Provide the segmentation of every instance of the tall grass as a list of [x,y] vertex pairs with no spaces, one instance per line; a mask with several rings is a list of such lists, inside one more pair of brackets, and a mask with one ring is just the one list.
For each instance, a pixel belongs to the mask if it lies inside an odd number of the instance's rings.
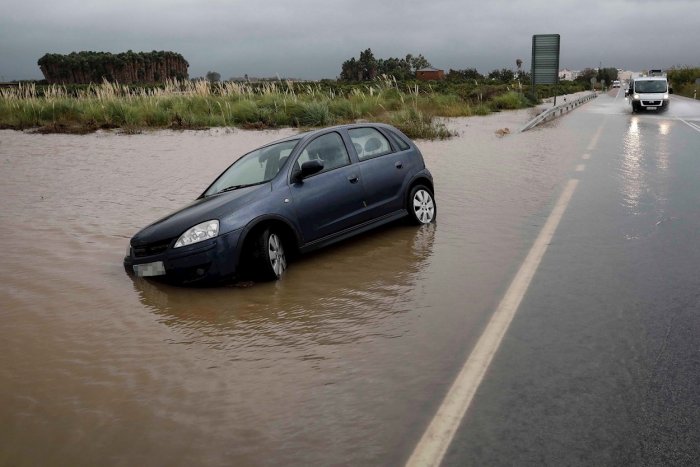
[[526,108],[530,106],[530,103],[524,95],[514,91],[510,91],[504,94],[496,96],[493,98],[490,105],[493,110],[511,110],[515,109]]
[[695,84],[696,80],[700,78],[700,67],[693,67],[685,66],[683,67],[675,67],[667,71],[667,76],[674,93],[688,97],[695,98],[697,97],[697,91],[700,86]]
[[[170,80],[160,87],[136,87],[107,82],[74,90],[57,84],[40,88],[33,84],[0,90],[0,128],[24,129],[38,128],[44,131],[85,132],[103,128],[121,128],[130,131],[142,128],[203,128],[217,126],[237,126],[255,128],[292,127],[316,127],[363,120],[393,123],[412,138],[444,138],[450,136],[445,126],[437,122],[436,117],[453,117],[485,114],[488,108],[480,99],[476,103],[455,94],[441,93],[414,85],[402,89],[393,78],[382,77],[371,84],[354,86],[348,92],[314,83],[295,83],[288,80],[258,84],[228,82],[212,84],[204,81]],[[519,94],[511,92],[494,98],[490,108],[496,109],[520,108],[526,105]]]

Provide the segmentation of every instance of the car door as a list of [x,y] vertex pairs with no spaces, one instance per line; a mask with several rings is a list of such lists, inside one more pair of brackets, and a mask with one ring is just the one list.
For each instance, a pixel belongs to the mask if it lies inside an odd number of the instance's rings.
[[305,243],[320,239],[352,227],[362,222],[366,209],[364,201],[364,192],[357,165],[351,163],[347,149],[340,134],[334,131],[322,135],[309,142],[301,152],[294,164],[294,168],[298,169],[303,163],[313,159],[319,159],[325,167],[321,171],[300,181],[290,181],[290,189],[296,213]]
[[405,194],[403,190],[408,177],[416,171],[417,158],[412,155],[409,145],[393,148],[385,135],[375,128],[369,127],[348,129],[348,132],[358,157],[361,175],[368,209],[367,215],[371,220],[397,211],[405,207]]

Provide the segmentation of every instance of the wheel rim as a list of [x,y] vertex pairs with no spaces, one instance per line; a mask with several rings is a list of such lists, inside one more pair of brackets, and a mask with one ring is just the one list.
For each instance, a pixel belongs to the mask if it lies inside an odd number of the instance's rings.
[[286,259],[281,240],[276,234],[271,234],[269,238],[268,247],[268,254],[271,266],[275,274],[280,277],[286,268]]
[[435,210],[435,206],[432,197],[428,191],[420,189],[416,192],[413,199],[413,207],[415,216],[421,223],[425,224],[430,223],[433,219]]

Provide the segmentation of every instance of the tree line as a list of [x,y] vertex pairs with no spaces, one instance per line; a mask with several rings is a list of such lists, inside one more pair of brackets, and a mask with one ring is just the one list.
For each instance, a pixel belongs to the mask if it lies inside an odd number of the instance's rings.
[[114,54],[107,52],[84,51],[67,54],[56,54],[48,53],[41,57],[37,62],[42,72],[49,83],[86,83],[93,82],[98,83],[105,79],[109,81],[118,81],[122,83],[149,82],[161,82],[168,78],[187,79],[188,63],[181,54],[168,51],[134,52],[130,50],[123,53]]
[[580,72],[580,74],[576,77],[574,81],[589,83],[592,78],[596,78],[596,82],[599,83],[605,82],[607,86],[611,85],[613,81],[618,79],[618,72],[617,68],[607,67],[609,68],[597,68],[599,69],[586,68]]
[[431,66],[427,59],[420,54],[416,56],[409,54],[404,58],[397,58],[391,57],[387,59],[379,59],[375,58],[373,53],[369,47],[360,53],[359,59],[352,58],[343,62],[341,68],[340,79],[344,81],[370,81],[381,75],[393,76],[396,80],[404,80],[415,76],[417,70]]
[[[398,81],[402,81],[415,79],[416,71],[433,66],[421,53],[416,56],[409,54],[402,58],[391,57],[386,59],[376,58],[370,48],[360,52],[359,58],[352,57],[342,63],[339,80],[349,82],[371,81],[382,75],[390,76]],[[520,79],[523,84],[529,83],[529,73],[521,71],[522,60],[516,59],[516,65],[519,71],[515,72],[507,68],[496,69],[485,75],[481,74],[475,68],[459,69],[450,69],[445,75],[445,80],[453,82],[467,82],[476,81],[480,82],[493,81],[507,83]]]

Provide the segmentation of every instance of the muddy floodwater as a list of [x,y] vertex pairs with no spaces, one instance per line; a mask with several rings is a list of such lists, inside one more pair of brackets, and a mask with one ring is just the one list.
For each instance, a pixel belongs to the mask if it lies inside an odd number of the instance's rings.
[[[555,126],[517,135],[516,131],[530,118],[527,110],[448,122],[461,135],[445,142],[418,142],[436,182],[437,224],[417,228],[399,223],[317,252],[293,263],[281,282],[202,289],[177,288],[127,276],[121,263],[130,237],[142,227],[193,200],[237,155],[295,131],[259,132],[223,130],[134,134],[42,135],[0,130],[0,236],[2,243],[0,281],[0,465],[36,465],[395,465],[406,459],[542,225],[577,156],[567,150],[568,137]],[[506,127],[513,133],[501,136],[495,132]]]

